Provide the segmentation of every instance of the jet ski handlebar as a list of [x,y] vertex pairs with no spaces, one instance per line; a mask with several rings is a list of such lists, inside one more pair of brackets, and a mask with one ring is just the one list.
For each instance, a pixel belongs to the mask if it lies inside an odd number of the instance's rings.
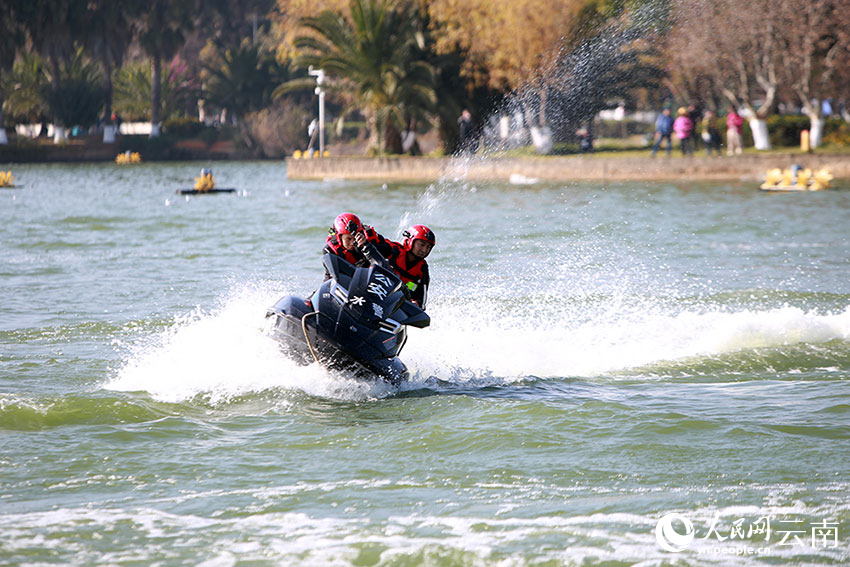
[[390,271],[390,272],[394,272],[394,271],[391,265],[376,248],[373,244],[367,241],[362,245],[357,248],[369,262],[372,265],[377,265]]

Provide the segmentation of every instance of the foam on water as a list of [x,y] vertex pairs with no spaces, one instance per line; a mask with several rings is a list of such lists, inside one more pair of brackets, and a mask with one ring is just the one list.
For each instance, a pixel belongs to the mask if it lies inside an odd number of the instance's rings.
[[[653,531],[659,516],[654,513],[605,512],[564,516],[541,514],[530,517],[475,514],[438,515],[400,512],[378,521],[357,517],[329,517],[302,511],[280,511],[272,502],[248,516],[228,510],[212,517],[168,512],[142,504],[97,508],[88,505],[0,516],[0,526],[7,535],[6,554],[32,559],[34,551],[72,565],[104,565],[125,562],[154,563],[166,557],[179,562],[184,552],[202,565],[230,565],[238,562],[267,561],[313,565],[350,565],[365,552],[373,556],[373,564],[442,564],[439,558],[455,557],[451,563],[479,565],[595,564],[608,561],[640,565],[668,564],[672,555],[658,547]],[[675,556],[677,566],[730,565],[770,564],[778,558],[794,563],[811,560],[812,564],[846,564],[848,552],[843,546],[780,545],[781,533],[775,530],[768,541],[739,540],[722,542],[712,537],[703,537],[715,517],[720,530],[727,531],[737,518],[752,521],[764,517],[814,523],[846,513],[849,507],[842,500],[834,505],[810,506],[800,502],[777,506],[719,506],[685,512],[694,521],[698,534],[685,551]],[[722,549],[760,547],[765,553],[760,557],[715,553]],[[104,557],[99,544],[103,531],[123,546]],[[142,537],[149,544],[141,546],[134,544]]]
[[[600,298],[584,307],[548,302],[541,308],[517,309],[510,298],[472,302],[443,297],[431,305],[432,326],[427,329],[410,329],[408,345],[402,355],[413,377],[402,389],[417,389],[435,379],[454,384],[505,385],[533,376],[538,378],[595,377],[664,361],[713,356],[759,348],[850,339],[850,308],[835,314],[820,314],[792,306],[765,310],[683,310],[676,312],[646,305],[627,311],[606,310],[604,302],[619,303],[620,299]],[[171,328],[140,340],[130,348],[130,357],[105,388],[123,391],[145,391],[161,402],[181,402],[200,396],[215,404],[248,394],[281,388],[334,399],[359,400],[391,395],[393,389],[381,383],[369,384],[326,371],[317,365],[302,367],[292,362],[264,332],[264,311],[282,294],[269,284],[241,286],[230,291],[221,308],[206,313],[199,309],[177,318]]]
[[433,326],[425,332],[411,331],[410,345],[404,355],[408,364],[422,375],[436,375],[442,378],[496,376],[505,379],[521,379],[528,376],[547,377],[590,377],[658,362],[693,357],[718,355],[757,348],[803,343],[824,343],[835,339],[846,340],[850,337],[850,308],[839,314],[818,314],[791,307],[762,311],[727,312],[723,311],[665,313],[658,311],[642,311],[573,323],[569,316],[561,318],[562,313],[517,315],[506,315],[500,305],[476,305],[460,310],[443,300],[431,309]]
[[145,391],[159,401],[176,402],[190,400],[199,396],[214,404],[223,403],[243,395],[278,388],[296,390],[317,396],[345,399],[362,399],[381,395],[389,388],[383,384],[371,385],[331,373],[317,365],[299,366],[284,355],[277,344],[264,333],[264,313],[283,293],[271,289],[271,284],[239,286],[230,291],[221,308],[208,312],[198,309],[176,319],[173,325],[164,332],[142,338],[130,347],[130,356],[114,378],[103,386],[107,389],[122,391]]

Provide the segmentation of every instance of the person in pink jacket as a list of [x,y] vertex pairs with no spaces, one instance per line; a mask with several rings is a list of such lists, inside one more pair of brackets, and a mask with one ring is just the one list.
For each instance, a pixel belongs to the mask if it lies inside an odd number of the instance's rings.
[[681,150],[683,155],[693,155],[693,145],[694,123],[688,115],[686,107],[680,107],[677,112],[677,117],[673,125],[673,129],[680,141]]
[[727,127],[727,154],[730,156],[734,154],[742,155],[742,143],[741,138],[743,119],[734,108],[728,113],[726,121]]

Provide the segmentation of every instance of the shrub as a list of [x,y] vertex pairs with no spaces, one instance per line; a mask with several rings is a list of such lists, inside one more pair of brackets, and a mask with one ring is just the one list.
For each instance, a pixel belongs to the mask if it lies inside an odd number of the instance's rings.
[[177,138],[193,138],[198,136],[205,129],[205,125],[192,117],[182,116],[169,118],[163,122],[163,130],[169,134]]
[[769,134],[770,142],[773,147],[786,147],[799,146],[801,132],[810,128],[810,121],[808,117],[804,115],[771,115],[766,120]]
[[170,135],[162,135],[158,137],[151,138],[146,135],[123,135],[116,138],[116,148],[119,154],[126,151],[139,152],[144,160],[153,160],[175,158],[173,150],[174,140]]
[[[802,130],[810,130],[811,126],[810,118],[806,115],[773,115],[767,118],[767,122],[771,145],[775,147],[799,147]],[[847,145],[850,141],[850,134],[848,134],[846,121],[839,117],[825,119],[823,138],[823,142],[839,145]]]
[[840,118],[829,118],[826,122],[823,140],[824,144],[839,146],[850,146],[850,124]]
[[245,141],[250,144],[251,150],[257,157],[278,158],[291,154],[295,149],[299,149],[306,145],[303,125],[308,118],[308,112],[301,107],[286,101],[279,101],[269,107],[258,112],[248,114],[243,121],[246,130],[243,135],[250,139]]
[[613,120],[605,120],[599,119],[594,122],[594,136],[598,138],[617,138],[650,133],[654,132],[654,124],[630,119],[625,119],[621,121]]
[[219,138],[220,133],[218,129],[214,127],[206,127],[201,130],[199,134],[199,138],[205,143],[210,146],[216,142]]

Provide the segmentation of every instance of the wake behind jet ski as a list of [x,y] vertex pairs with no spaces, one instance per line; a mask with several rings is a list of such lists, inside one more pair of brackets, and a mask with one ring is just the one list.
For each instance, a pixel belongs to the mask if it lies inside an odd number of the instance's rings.
[[408,299],[409,292],[401,279],[371,243],[360,245],[360,252],[370,261],[367,267],[356,267],[341,257],[333,254],[324,254],[323,262],[329,277],[308,300],[293,295],[284,297],[267,311],[268,332],[297,363],[304,364],[317,362],[328,368],[348,373],[357,378],[370,380],[381,379],[395,385],[405,380],[410,373],[398,356],[407,339],[406,326],[425,328],[430,324],[430,317]]

